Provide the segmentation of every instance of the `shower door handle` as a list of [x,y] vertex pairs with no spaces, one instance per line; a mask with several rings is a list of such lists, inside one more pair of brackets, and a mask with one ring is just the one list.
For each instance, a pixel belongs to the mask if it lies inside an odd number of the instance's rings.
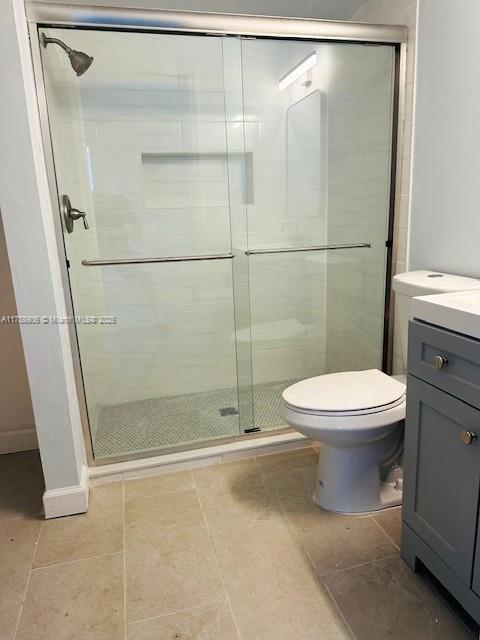
[[245,251],[245,255],[261,255],[285,253],[304,252],[326,251],[333,250],[352,249],[367,248],[371,248],[371,243],[357,243],[351,244],[339,244],[321,245],[301,247],[282,247],[270,249],[254,249]]
[[138,264],[165,263],[188,262],[196,262],[216,260],[232,260],[235,256],[231,253],[226,253],[224,254],[194,255],[180,256],[148,257],[150,258],[134,258],[103,260],[82,260],[82,266],[116,266]]
[[77,209],[71,206],[71,203],[68,195],[64,194],[62,197],[62,203],[61,207],[66,230],[68,233],[72,233],[74,229],[74,220],[82,219],[85,230],[89,230],[89,226],[86,217],[86,212]]

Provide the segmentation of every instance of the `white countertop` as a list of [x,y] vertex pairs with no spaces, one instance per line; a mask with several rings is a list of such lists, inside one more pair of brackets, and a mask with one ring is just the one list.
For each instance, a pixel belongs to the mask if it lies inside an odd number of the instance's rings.
[[411,317],[469,336],[480,339],[480,290],[430,295],[413,298],[411,308]]

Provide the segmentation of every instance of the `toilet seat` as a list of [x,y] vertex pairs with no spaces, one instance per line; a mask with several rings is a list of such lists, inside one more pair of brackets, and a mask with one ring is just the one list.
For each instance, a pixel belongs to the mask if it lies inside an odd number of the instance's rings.
[[298,413],[322,417],[346,417],[363,416],[386,412],[404,404],[406,399],[405,392],[404,395],[396,401],[382,406],[355,411],[339,411],[333,412],[308,410],[294,406],[284,401],[284,405],[289,409]]
[[292,411],[313,416],[337,418],[351,416],[363,416],[387,412],[405,403],[405,385],[401,382],[376,369],[361,371],[343,372],[318,376],[301,381],[284,390],[282,397],[285,407]]

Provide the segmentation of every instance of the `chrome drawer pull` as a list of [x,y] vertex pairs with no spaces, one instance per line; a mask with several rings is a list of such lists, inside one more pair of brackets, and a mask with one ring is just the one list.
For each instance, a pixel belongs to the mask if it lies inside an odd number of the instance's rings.
[[461,439],[464,445],[468,446],[478,439],[478,435],[468,430],[462,430],[460,434]]
[[448,363],[448,358],[444,357],[446,356],[437,355],[433,357],[433,364],[436,369],[441,369],[446,367]]

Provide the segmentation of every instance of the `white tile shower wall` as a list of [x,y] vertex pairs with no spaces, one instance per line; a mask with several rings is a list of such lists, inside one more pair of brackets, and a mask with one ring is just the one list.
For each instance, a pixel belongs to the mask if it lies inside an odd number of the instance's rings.
[[[369,0],[350,18],[354,20],[375,23],[407,25],[408,32],[405,96],[403,130],[403,143],[400,186],[395,205],[394,264],[394,273],[399,273],[407,270],[407,251],[409,208],[410,173],[412,138],[413,106],[413,97],[415,65],[415,52],[417,5],[417,0]],[[406,364],[403,359],[400,343],[400,333],[398,327],[398,315],[395,309],[394,314],[393,341],[393,374],[404,373]]]
[[381,367],[384,299],[385,249],[388,218],[393,61],[393,50],[389,47],[371,47],[355,52],[348,46],[339,46],[335,53],[335,72],[332,76],[328,95],[329,103],[329,199],[328,234],[329,243],[371,243],[371,249],[357,249],[329,255],[327,302],[327,371],[337,371]]
[[[168,99],[168,112],[165,116],[163,101],[157,104],[157,121],[149,111],[150,122],[142,122],[134,107],[141,101],[135,100],[129,112],[135,123],[116,120],[115,104],[121,103],[104,94],[99,98],[91,89],[83,105],[86,115],[95,122],[99,143],[91,141],[94,175],[111,179],[112,167],[131,162],[132,153],[185,154],[200,152],[214,154],[246,152],[254,154],[253,175],[254,204],[248,205],[249,246],[282,245],[288,243],[290,230],[282,227],[288,221],[285,197],[285,117],[288,96],[280,100],[277,86],[280,70],[273,72],[267,66],[261,72],[261,87],[245,96],[247,123],[243,126],[242,103],[237,100],[239,87],[227,86],[228,123],[217,98],[207,100],[199,90],[182,102],[178,120],[172,120],[175,104]],[[324,273],[303,260],[290,261],[261,258],[250,264],[250,285],[254,348],[254,379],[256,383],[302,377],[323,371],[323,346],[324,306],[322,296]],[[108,352],[94,361],[92,368],[104,382],[101,386],[109,398],[121,396],[132,399],[135,394],[167,395],[234,385],[233,322],[231,311],[231,284],[227,277],[220,295],[214,296],[214,281],[208,280],[208,291],[203,291],[205,280],[195,292],[197,311],[203,295],[220,300],[218,309],[211,306],[209,311],[211,337],[219,347],[216,352],[206,332],[199,337],[195,325],[182,322],[182,315],[187,311],[174,302],[177,292],[168,299],[164,296],[161,305],[172,326],[184,326],[183,341],[176,342],[173,334],[159,330],[157,343],[152,336],[152,366],[147,366],[143,357],[139,362],[139,377],[143,366],[144,380],[132,375],[127,388],[119,384],[126,360],[122,346],[110,349],[117,354],[110,360],[118,363],[116,381],[106,374],[110,366]],[[162,192],[162,207],[154,209],[145,205],[142,188],[148,178],[143,170],[141,179],[133,185],[131,191],[141,234],[137,241],[130,237],[127,244],[122,228],[114,238],[111,228],[99,234],[103,258],[107,249],[118,256],[123,250],[144,252],[148,255],[220,252],[230,250],[229,210],[225,205],[225,182],[217,181],[218,191],[209,192],[202,207],[198,207],[198,193],[194,195],[196,205],[166,209]],[[112,227],[122,207],[113,210],[105,200],[101,202],[102,220],[111,213]],[[218,96],[223,88],[219,73],[214,83],[212,79],[203,87]],[[235,204],[240,202],[229,164],[229,198]],[[117,295],[135,299],[135,293],[123,282]],[[155,132],[166,116],[169,121],[163,137],[155,138]],[[111,152],[104,164],[94,162],[97,156],[103,157],[107,146]],[[169,183],[173,194],[178,197],[179,180]],[[127,172],[131,178],[138,174],[138,167],[130,164]],[[114,301],[112,284],[102,283]],[[138,142],[135,138],[139,127],[146,133]],[[160,338],[169,349],[159,354]],[[151,225],[145,234],[146,224],[140,216],[151,219]],[[128,207],[124,213],[130,224],[133,216]],[[270,55],[273,63],[279,58],[277,49]],[[215,208],[210,205],[217,192],[219,200]],[[126,135],[124,124],[137,129]],[[108,127],[108,144],[105,140],[105,127]],[[126,174],[121,181],[122,189],[127,179]],[[119,315],[123,318],[128,311],[123,309]],[[103,110],[102,97],[108,101]],[[231,214],[243,215],[240,209]],[[219,57],[214,61],[218,69]],[[223,62],[229,66],[228,56]],[[211,268],[218,271],[220,264]]]
[[[320,187],[314,184],[319,175],[315,168],[314,151],[320,158],[325,132],[321,127],[320,99],[299,105],[298,100],[306,97],[305,92],[298,96],[292,88],[279,92],[278,80],[313,50],[311,43],[242,40],[242,52],[246,147],[254,156],[254,203],[247,206],[249,249],[301,246],[325,243],[327,208],[313,203],[314,192],[319,203]],[[325,361],[325,288],[326,274],[324,261],[312,259],[312,254],[287,253],[251,256],[249,263],[252,334],[252,353],[253,379],[255,383],[302,378],[323,373]],[[316,173],[315,179],[310,180],[307,193],[299,179]]]
[[[47,76],[59,90],[50,92],[51,119],[59,135],[54,136],[57,171],[62,191],[69,191],[75,204],[89,212],[90,233],[78,228],[67,239],[76,314],[81,315],[112,315],[118,318],[116,326],[79,326],[79,336],[90,414],[97,405],[112,404],[154,396],[193,392],[235,385],[235,351],[230,262],[170,265],[93,268],[80,266],[81,259],[213,253],[230,251],[229,211],[227,206],[175,207],[152,207],[145,199],[142,153],[196,153],[208,141],[208,152],[225,152],[225,121],[203,123],[199,109],[203,109],[207,120],[217,113],[211,106],[222,89],[221,40],[201,40],[199,56],[187,60],[183,39],[176,40],[185,53],[160,50],[158,37],[146,37],[144,52],[142,35],[133,36],[128,58],[119,69],[117,57],[112,55],[118,43],[118,35],[64,32],[57,30],[54,35],[69,41],[70,46],[93,54],[95,61],[91,74],[77,80],[60,54],[47,69]],[[176,79],[174,69],[158,69],[161,54],[178,63]],[[195,90],[196,74],[202,73],[204,93]],[[176,83],[190,79],[192,85],[176,92]],[[156,60],[147,69],[142,60]],[[69,96],[76,91],[77,102]],[[179,97],[178,106],[170,97]]]
[[[58,134],[55,147],[60,182],[78,205],[88,210],[91,233],[78,227],[67,242],[73,261],[71,273],[77,315],[115,315],[118,320],[115,326],[79,326],[84,376],[92,412],[95,406],[158,396],[203,391],[236,385],[235,334],[231,265],[227,262],[94,268],[81,267],[80,260],[228,252],[231,248],[229,196],[233,215],[244,215],[245,186],[229,167],[229,176],[225,172],[226,153],[254,153],[253,205],[249,206],[250,242],[284,244],[292,231],[281,227],[288,220],[283,186],[285,182],[285,104],[278,104],[278,71],[268,77],[269,91],[263,91],[247,104],[247,123],[244,128],[240,87],[227,86],[224,97],[221,39],[212,39],[77,32],[68,31],[69,45],[94,55],[92,70],[77,81],[59,52],[47,71],[57,82],[49,97]],[[271,262],[260,259],[251,275],[256,383],[309,375],[322,370],[324,310],[322,302],[324,271],[303,260]],[[128,54],[119,63],[117,52],[119,39],[128,37]],[[62,30],[52,30],[51,35],[67,39]],[[306,297],[313,301],[305,307]]]
[[[391,48],[357,48],[350,45],[316,45],[317,64],[306,79],[292,86],[290,100],[297,103],[316,92],[321,96],[322,128],[320,152],[325,149],[322,160],[325,168],[327,191],[325,199],[325,216],[316,219],[322,227],[308,225],[309,219],[300,218],[303,244],[372,243],[372,249],[310,254],[305,260],[320,266],[325,279],[324,294],[321,302],[326,310],[322,325],[325,355],[322,361],[323,368],[310,374],[380,366],[383,317],[385,240],[388,209],[392,52]],[[309,44],[303,53],[311,53],[313,46]]]

